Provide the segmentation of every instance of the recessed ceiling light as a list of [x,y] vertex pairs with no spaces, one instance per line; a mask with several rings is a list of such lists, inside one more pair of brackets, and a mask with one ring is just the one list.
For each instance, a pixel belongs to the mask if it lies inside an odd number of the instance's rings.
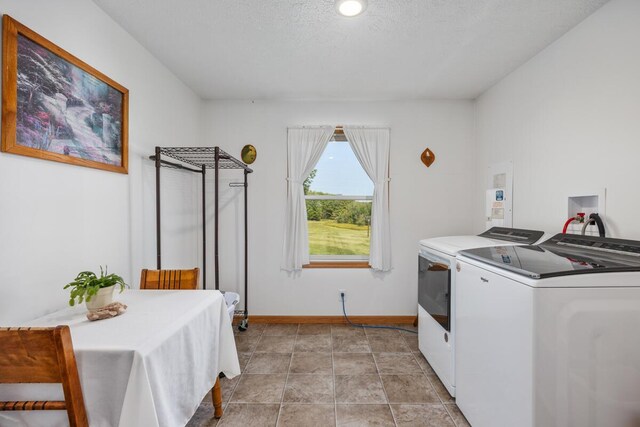
[[362,13],[365,9],[367,5],[365,0],[337,0],[336,5],[338,12],[342,15],[348,17],[353,17],[358,15]]

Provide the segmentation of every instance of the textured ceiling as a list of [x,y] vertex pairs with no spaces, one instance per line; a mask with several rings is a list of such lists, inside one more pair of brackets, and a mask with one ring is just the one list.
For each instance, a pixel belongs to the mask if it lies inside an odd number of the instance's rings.
[[344,18],[337,14],[332,0],[93,0],[198,94],[206,99],[382,99],[443,98],[474,98],[592,13],[608,0],[371,0],[365,13],[355,18]]

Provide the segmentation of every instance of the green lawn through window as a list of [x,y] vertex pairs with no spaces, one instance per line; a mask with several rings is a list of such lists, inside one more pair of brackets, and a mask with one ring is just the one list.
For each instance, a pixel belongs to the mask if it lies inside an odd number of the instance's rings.
[[368,232],[368,225],[364,226],[346,223],[339,223],[334,220],[328,220],[324,219],[319,221],[308,221],[309,239],[310,255],[368,255],[370,238]]

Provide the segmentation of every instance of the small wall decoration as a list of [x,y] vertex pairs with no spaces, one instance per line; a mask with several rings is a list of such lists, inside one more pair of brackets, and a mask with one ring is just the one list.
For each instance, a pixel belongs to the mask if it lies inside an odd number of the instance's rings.
[[428,167],[429,167],[434,163],[435,159],[435,154],[428,148],[426,149],[425,149],[421,155],[421,161]]
[[3,60],[2,151],[17,154],[123,173],[127,173],[128,159],[128,90],[82,61],[8,16],[3,15]]
[[255,161],[257,156],[257,152],[254,146],[252,145],[246,145],[242,148],[241,153],[241,158],[243,162],[247,164],[251,164]]

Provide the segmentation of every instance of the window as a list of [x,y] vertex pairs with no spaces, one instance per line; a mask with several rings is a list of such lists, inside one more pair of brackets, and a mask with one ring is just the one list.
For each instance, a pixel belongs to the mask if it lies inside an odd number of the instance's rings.
[[335,133],[310,176],[305,180],[304,185],[308,223],[310,261],[365,261],[369,259],[370,228],[373,184],[361,166],[346,139],[342,133]]

